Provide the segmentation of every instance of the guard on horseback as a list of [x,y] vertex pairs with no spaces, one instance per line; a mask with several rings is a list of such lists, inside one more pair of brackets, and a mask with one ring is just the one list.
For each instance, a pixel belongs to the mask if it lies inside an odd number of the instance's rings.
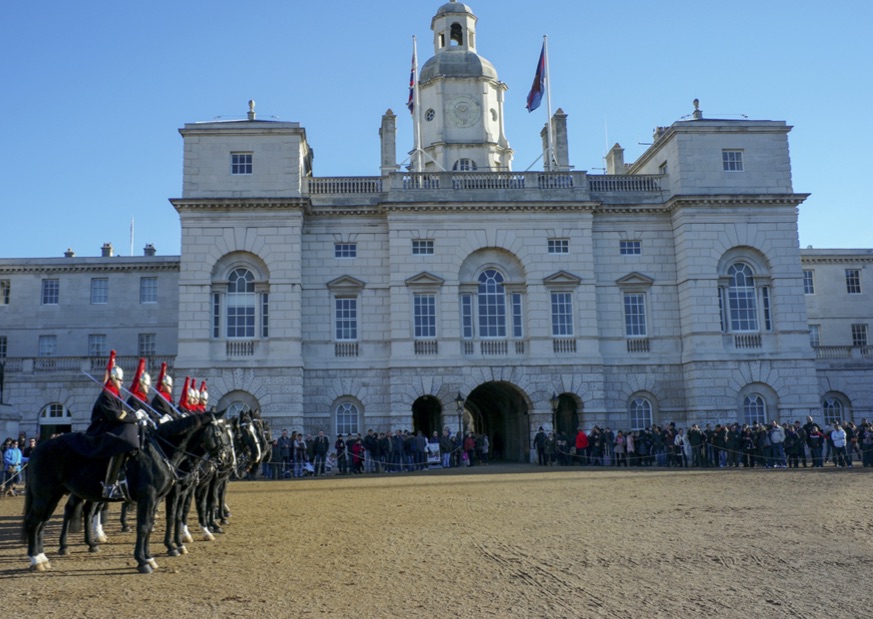
[[172,377],[167,374],[167,363],[163,362],[161,368],[157,382],[157,388],[156,393],[152,400],[151,405],[152,409],[162,416],[162,422],[165,418],[174,419],[180,417],[173,406],[173,397],[172,393],[173,387],[173,382]]
[[111,456],[103,488],[103,497],[107,499],[120,499],[125,497],[122,486],[127,480],[118,481],[119,475],[128,456],[136,453],[139,447],[137,424],[138,419],[146,415],[142,411],[133,412],[125,405],[121,395],[123,376],[123,369],[115,364],[116,353],[113,349],[107,366],[104,387],[92,408],[91,423],[86,431],[87,436],[99,437],[98,450],[100,456]]

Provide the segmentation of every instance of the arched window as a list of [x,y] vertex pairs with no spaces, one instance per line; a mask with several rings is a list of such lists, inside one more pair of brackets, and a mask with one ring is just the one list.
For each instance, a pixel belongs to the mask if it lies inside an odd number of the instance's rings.
[[727,290],[730,325],[730,330],[734,332],[741,331],[758,331],[756,292],[752,270],[746,263],[736,263],[729,268],[728,273],[730,279]]
[[258,339],[265,339],[269,337],[269,272],[264,263],[256,255],[245,252],[234,252],[223,257],[213,266],[211,293],[211,332],[213,340],[226,339],[228,354],[234,356],[250,356],[255,354]]
[[450,30],[450,39],[452,45],[463,45],[463,30],[461,24],[457,23],[452,23]]
[[462,158],[453,163],[453,171],[477,171],[477,164],[473,160],[466,158]]
[[842,421],[844,418],[844,407],[842,401],[834,397],[826,397],[823,401],[823,416],[825,425],[831,426],[836,422]]
[[639,430],[653,426],[653,415],[651,402],[645,398],[639,397],[634,399],[630,403],[629,410],[630,430]]
[[[723,257],[720,268],[719,297],[722,330],[726,333],[752,334],[773,330],[772,317],[770,279],[765,259],[750,248],[735,248]],[[743,339],[744,346],[748,347],[750,343],[757,342],[756,346],[760,346],[760,340]]]
[[235,268],[228,278],[226,305],[227,309],[226,316],[227,330],[225,335],[229,338],[255,338],[255,321],[256,299],[253,273],[245,268]]
[[350,433],[355,434],[359,433],[359,411],[357,406],[351,402],[343,402],[338,405],[335,412],[337,434],[343,434],[344,436]]
[[744,423],[751,425],[756,422],[760,424],[766,423],[767,415],[767,409],[766,402],[760,394],[749,394],[744,399],[743,405]]
[[494,269],[488,269],[480,274],[478,281],[479,336],[483,338],[506,338],[506,295],[503,284],[504,278],[500,272]]

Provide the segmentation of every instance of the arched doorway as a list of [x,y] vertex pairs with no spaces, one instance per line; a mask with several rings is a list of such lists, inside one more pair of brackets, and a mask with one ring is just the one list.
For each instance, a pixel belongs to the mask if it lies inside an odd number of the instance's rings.
[[70,412],[63,404],[57,403],[52,403],[47,405],[40,411],[38,423],[39,423],[39,441],[45,440],[56,434],[70,432],[72,428],[72,416]]
[[[478,386],[467,397],[464,404],[464,421],[465,429],[488,435],[491,446],[492,458],[518,462],[529,462],[530,443],[528,413],[529,408],[524,395],[515,385],[503,382],[489,382]],[[456,424],[451,423],[452,416],[450,413],[446,424],[453,428]]]
[[440,403],[438,399],[429,395],[425,395],[415,400],[412,406],[413,428],[414,432],[421,431],[425,437],[430,437],[433,432],[442,433],[442,428],[440,424],[440,420],[442,411]]
[[575,397],[567,394],[561,394],[558,398],[558,403],[557,410],[554,414],[554,430],[559,433],[563,432],[566,436],[572,439],[576,434],[577,429],[581,424],[581,419]]

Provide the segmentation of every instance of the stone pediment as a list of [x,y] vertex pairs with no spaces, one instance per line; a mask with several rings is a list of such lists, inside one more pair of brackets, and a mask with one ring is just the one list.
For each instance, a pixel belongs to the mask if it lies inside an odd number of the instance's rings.
[[633,272],[617,280],[616,283],[619,287],[649,287],[654,283],[654,279],[638,272]]
[[563,270],[562,270],[544,278],[543,281],[544,285],[549,286],[577,286],[582,282],[581,278],[573,274]]
[[325,285],[332,291],[355,291],[360,290],[365,287],[365,282],[348,275],[344,275],[331,281]]
[[405,280],[405,284],[408,286],[421,286],[438,287],[443,285],[445,280],[437,276],[427,272],[422,272]]

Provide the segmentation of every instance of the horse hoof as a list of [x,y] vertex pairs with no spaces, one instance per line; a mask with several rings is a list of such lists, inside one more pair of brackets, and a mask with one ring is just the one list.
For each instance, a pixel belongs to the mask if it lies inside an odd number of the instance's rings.
[[173,548],[168,550],[167,555],[171,557],[177,557],[182,553],[177,549]]
[[193,543],[194,541],[194,537],[189,534],[187,534],[183,536],[183,541],[187,543]]
[[95,538],[98,543],[104,544],[109,542],[109,538],[108,537],[104,535],[100,535]]
[[225,525],[229,524],[229,522],[226,518],[222,518],[221,520],[220,518],[220,524]]
[[140,564],[138,567],[138,572],[142,574],[150,574],[154,571],[152,567],[147,563],[143,563],[145,564]]
[[66,548],[61,548],[58,550],[58,554],[61,556],[68,556],[70,553],[68,549]]
[[90,547],[89,548],[89,552],[94,553],[99,553],[101,550],[99,546],[92,546]]
[[125,525],[121,527],[121,531],[125,533],[127,533],[131,531],[132,530],[130,526],[129,525]]
[[219,534],[223,534],[225,533],[223,529],[219,526],[215,526],[217,527],[212,527],[210,530],[214,533]]
[[188,552],[187,548],[183,545],[181,546],[180,546],[179,550],[182,555],[187,555],[188,553]]
[[152,569],[156,570],[158,569],[158,565],[154,558],[152,557],[151,557],[147,559],[147,563]]

